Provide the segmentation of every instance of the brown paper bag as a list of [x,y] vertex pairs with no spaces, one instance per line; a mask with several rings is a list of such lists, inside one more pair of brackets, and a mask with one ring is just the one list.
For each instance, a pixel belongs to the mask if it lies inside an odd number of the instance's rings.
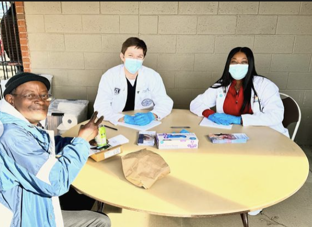
[[157,180],[162,178],[166,176],[166,175],[170,173],[170,169],[168,165],[165,161],[160,155],[145,149],[143,149],[138,151],[126,154],[121,158],[122,164],[123,172],[127,180],[137,186],[142,187],[146,189],[150,188]]

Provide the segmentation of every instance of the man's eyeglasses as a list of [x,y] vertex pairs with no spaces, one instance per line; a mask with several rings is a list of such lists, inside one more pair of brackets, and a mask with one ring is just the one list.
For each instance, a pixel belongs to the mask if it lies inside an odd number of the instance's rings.
[[19,95],[31,101],[37,100],[40,99],[44,101],[51,101],[52,99],[52,95],[50,94],[45,94],[37,95],[32,93],[30,94],[25,94],[27,95],[19,94],[12,94],[10,95],[17,96]]

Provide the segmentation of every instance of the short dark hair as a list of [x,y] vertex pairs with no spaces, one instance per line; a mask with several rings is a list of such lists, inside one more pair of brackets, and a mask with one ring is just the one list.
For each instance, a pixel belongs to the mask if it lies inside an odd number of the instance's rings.
[[139,49],[142,49],[143,50],[144,58],[146,55],[147,51],[147,47],[144,41],[136,37],[131,37],[127,39],[122,45],[121,53],[125,54],[126,51],[128,47],[133,46],[134,46]]

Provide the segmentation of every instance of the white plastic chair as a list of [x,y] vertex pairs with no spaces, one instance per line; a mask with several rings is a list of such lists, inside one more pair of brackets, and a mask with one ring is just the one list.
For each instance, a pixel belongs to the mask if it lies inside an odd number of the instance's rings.
[[284,118],[282,123],[285,128],[289,128],[287,127],[292,123],[296,123],[294,130],[292,134],[291,139],[294,141],[296,135],[301,121],[301,111],[299,106],[297,102],[290,96],[284,93],[280,93],[281,97],[285,97],[282,99],[284,107]]

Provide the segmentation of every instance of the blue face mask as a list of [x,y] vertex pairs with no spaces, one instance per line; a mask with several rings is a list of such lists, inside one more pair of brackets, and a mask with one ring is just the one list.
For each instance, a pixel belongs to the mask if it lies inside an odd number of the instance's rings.
[[229,73],[231,74],[232,78],[236,80],[240,80],[244,78],[247,74],[248,70],[248,64],[236,64],[234,65],[230,65],[229,68]]
[[130,58],[125,58],[125,64],[124,62],[125,67],[131,74],[135,74],[141,67],[143,63],[143,60],[139,60]]

